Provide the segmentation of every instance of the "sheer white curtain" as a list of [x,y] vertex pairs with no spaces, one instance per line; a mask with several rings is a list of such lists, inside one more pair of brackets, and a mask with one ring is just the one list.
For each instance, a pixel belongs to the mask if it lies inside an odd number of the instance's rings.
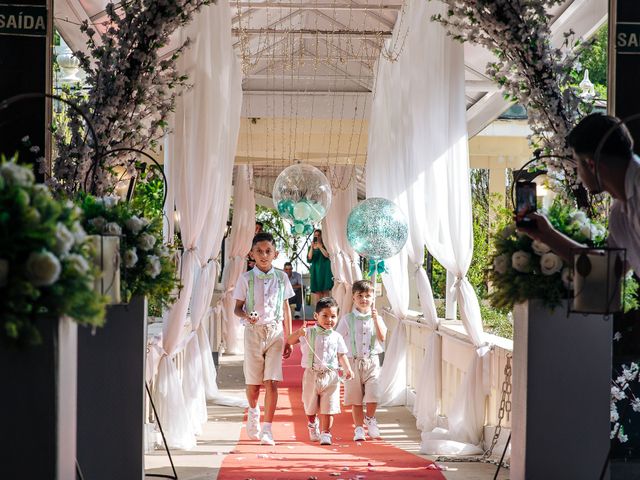
[[[381,57],[377,77],[370,124],[366,178],[367,186],[367,197],[379,197],[386,198],[396,203],[407,214],[407,199],[403,165],[398,160],[398,154],[405,151],[405,145],[402,133],[403,111],[397,107],[399,96],[405,87],[392,63]],[[387,272],[382,277],[396,323],[390,330],[390,338],[388,342],[380,378],[382,392],[380,404],[385,405],[400,405],[406,403],[406,329],[404,322],[409,307],[409,286],[407,264],[407,251],[404,247],[399,254],[385,261]]]
[[[471,365],[449,416],[449,430],[423,433],[422,450],[434,453],[476,452],[481,437],[484,408],[484,396],[482,370],[485,348],[478,302],[474,291],[466,278],[472,254],[473,246],[465,108],[463,47],[447,37],[441,26],[430,21],[431,15],[445,11],[442,3],[411,0],[407,5],[404,22],[407,29],[404,51],[394,63],[381,58],[371,123],[368,167],[373,157],[383,156],[394,163],[390,173],[381,180],[382,168],[372,178],[376,185],[383,184],[379,190],[385,194],[400,175],[408,196],[407,204],[410,221],[411,239],[407,249],[427,324],[435,330],[438,326],[433,307],[431,293],[423,273],[417,266],[422,263],[422,247],[425,243],[434,257],[457,277],[453,287],[460,307],[461,318],[478,352]],[[434,427],[438,409],[441,358],[439,337],[434,333],[429,338],[415,410],[420,428],[428,430]]]
[[332,295],[340,306],[340,311],[344,313],[350,311],[352,307],[352,296],[351,289],[353,282],[361,279],[362,275],[359,265],[359,256],[351,247],[346,237],[346,225],[349,214],[357,203],[357,191],[356,170],[355,166],[331,166],[329,177],[333,179],[332,186],[332,202],[329,210],[323,222],[323,238],[331,258],[331,268],[334,280]]
[[223,324],[223,340],[226,353],[237,354],[243,353],[243,334],[240,322],[234,313],[235,303],[233,292],[238,278],[246,269],[246,257],[250,249],[255,230],[255,196],[253,182],[253,171],[250,165],[237,165],[235,174],[233,196],[233,216],[230,240],[229,255],[224,268],[223,277],[224,295],[221,301],[224,305]]
[[[209,292],[204,291],[217,271],[210,264],[209,259],[219,248],[226,219],[233,156],[239,123],[241,100],[241,77],[231,40],[231,20],[229,4],[223,0],[203,9],[195,17],[193,22],[180,32],[181,41],[191,38],[192,46],[178,59],[179,70],[187,74],[194,86],[179,97],[176,105],[175,124],[172,143],[167,151],[171,173],[175,183],[175,203],[181,219],[180,225],[183,244],[185,249],[182,260],[182,288],[179,298],[166,319],[163,331],[164,354],[159,363],[155,394],[159,416],[164,428],[169,446],[176,448],[192,448],[195,444],[195,437],[206,418],[205,387],[203,370],[211,367],[204,355],[211,355],[201,350],[201,325],[203,305]],[[192,319],[192,332],[183,337],[185,321],[196,283],[201,292],[195,298],[196,315]],[[185,347],[185,371],[182,385],[172,358]]]

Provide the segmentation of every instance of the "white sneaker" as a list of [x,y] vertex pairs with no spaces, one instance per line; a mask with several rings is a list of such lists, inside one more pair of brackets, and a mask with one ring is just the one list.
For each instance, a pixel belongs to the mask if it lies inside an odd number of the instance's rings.
[[275,441],[274,441],[272,432],[269,430],[263,430],[261,434],[260,439],[260,443],[263,445],[268,445],[273,446],[275,445]]
[[249,407],[248,412],[246,427],[248,437],[253,440],[259,440],[261,431],[260,422],[260,411],[258,408],[255,412]]
[[375,417],[365,417],[365,423],[367,427],[368,435],[372,438],[376,439],[380,439],[381,437],[379,428]]
[[365,441],[365,431],[363,427],[361,426],[357,426],[354,431],[354,436],[353,440],[356,441]]
[[316,419],[315,423],[308,423],[308,428],[310,441],[315,442],[319,441],[320,439],[320,434],[319,423],[317,419]]
[[320,445],[331,445],[332,443],[332,437],[330,433],[326,432],[322,432],[320,435]]

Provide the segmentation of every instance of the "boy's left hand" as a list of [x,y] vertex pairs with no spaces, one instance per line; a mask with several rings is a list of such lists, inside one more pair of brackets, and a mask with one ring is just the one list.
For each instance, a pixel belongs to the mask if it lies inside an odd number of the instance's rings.
[[376,321],[378,316],[376,308],[373,305],[371,308],[371,315],[373,320]]
[[285,359],[289,358],[292,352],[292,345],[285,343],[283,352],[282,357]]
[[344,372],[345,379],[348,380],[352,379],[354,377],[354,373],[353,372],[350,368]]

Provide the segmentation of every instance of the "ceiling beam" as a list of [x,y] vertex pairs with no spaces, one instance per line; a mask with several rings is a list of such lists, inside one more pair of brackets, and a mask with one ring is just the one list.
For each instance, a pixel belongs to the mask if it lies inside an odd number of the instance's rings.
[[314,10],[318,9],[322,10],[349,11],[397,11],[401,9],[402,4],[370,4],[344,3],[338,3],[322,2],[303,4],[299,3],[281,2],[274,2],[270,1],[262,2],[240,1],[235,2],[231,1],[230,4],[231,8],[269,9],[286,9],[309,10]]
[[236,36],[243,34],[252,35],[263,35],[267,34],[280,35],[299,35],[304,37],[329,36],[352,36],[372,38],[385,37],[390,37],[392,33],[390,30],[333,30],[311,29],[306,28],[288,29],[260,28],[252,28],[240,29],[234,28],[231,33]]

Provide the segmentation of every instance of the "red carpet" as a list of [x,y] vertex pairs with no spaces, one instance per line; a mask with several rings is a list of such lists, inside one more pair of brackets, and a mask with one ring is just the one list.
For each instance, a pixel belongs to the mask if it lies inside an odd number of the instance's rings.
[[[277,446],[261,446],[258,441],[249,440],[243,425],[239,442],[235,450],[225,458],[218,476],[219,480],[239,479],[272,480],[307,480],[311,478],[341,480],[396,479],[413,479],[444,480],[444,476],[436,469],[432,462],[397,448],[381,440],[353,443],[353,429],[350,409],[343,408],[343,413],[334,417],[333,436],[333,445],[325,446],[309,442],[306,419],[301,400],[301,384],[300,349],[299,344],[284,365],[284,379],[279,389],[278,405],[273,425],[273,431]],[[384,425],[380,426],[384,437]]]

